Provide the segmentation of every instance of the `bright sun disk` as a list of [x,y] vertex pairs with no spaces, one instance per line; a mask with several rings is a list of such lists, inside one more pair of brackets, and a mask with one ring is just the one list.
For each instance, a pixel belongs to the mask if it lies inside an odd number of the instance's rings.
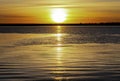
[[53,21],[57,23],[60,23],[65,21],[66,19],[66,13],[65,9],[59,8],[55,9],[52,10],[52,15],[51,16]]

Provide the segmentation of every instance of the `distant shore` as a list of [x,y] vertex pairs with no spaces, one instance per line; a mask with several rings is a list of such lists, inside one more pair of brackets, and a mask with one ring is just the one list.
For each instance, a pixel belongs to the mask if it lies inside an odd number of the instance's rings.
[[74,23],[72,23],[68,24],[70,23],[66,24],[40,24],[36,23],[38,24],[30,23],[32,24],[24,23],[26,24],[21,23],[15,24],[11,24],[7,23],[9,24],[0,24],[0,26],[57,26],[55,25],[62,26],[98,26],[96,25],[100,26],[104,25],[105,26],[110,26],[114,25],[112,26],[116,25],[120,25],[120,23],[76,23],[78,24]]

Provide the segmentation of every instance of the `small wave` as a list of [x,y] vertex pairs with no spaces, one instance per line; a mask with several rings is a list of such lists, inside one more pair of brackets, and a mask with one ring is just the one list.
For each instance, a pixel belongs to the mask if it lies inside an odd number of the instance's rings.
[[95,34],[96,35],[90,34],[70,34],[64,35],[60,37],[61,40],[60,41],[58,40],[56,35],[50,34],[48,37],[48,34],[45,34],[41,36],[36,35],[38,36],[34,35],[32,38],[26,35],[26,38],[21,36],[24,36],[22,35],[18,37],[22,37],[21,38],[17,40],[17,39],[14,41],[15,40],[11,41],[13,40],[9,41],[8,39],[8,42],[1,46],[0,47],[1,47],[5,48],[4,47],[8,48],[13,47],[22,46],[37,45],[47,45],[47,44],[55,46],[56,45],[60,42],[62,45],[61,47],[66,46],[65,44],[69,45],[70,44],[82,44],[93,43],[97,43],[101,44],[110,43],[120,44],[120,38],[119,34],[99,34],[101,35],[97,34],[99,35]]
[[[24,46],[33,45],[37,45],[50,44],[55,44],[55,42],[58,42],[53,38],[34,38],[30,39],[26,39],[20,40],[13,44],[16,46]],[[53,39],[54,39],[54,40],[53,41]]]

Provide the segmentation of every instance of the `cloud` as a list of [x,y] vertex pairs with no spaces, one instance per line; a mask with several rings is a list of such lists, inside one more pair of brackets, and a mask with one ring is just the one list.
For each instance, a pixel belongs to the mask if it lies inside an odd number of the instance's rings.
[[36,21],[34,17],[32,16],[21,15],[19,14],[20,15],[14,14],[7,14],[3,15],[5,14],[0,14],[0,23],[35,23]]
[[56,5],[60,5],[58,6],[63,5],[73,5],[76,6],[74,5],[79,6],[81,4],[88,4],[103,3],[107,3],[105,2],[111,3],[116,2],[120,2],[120,0],[71,0],[67,1],[63,0],[0,0],[0,5],[4,5],[19,6],[37,6],[46,7],[50,7]]
[[3,18],[29,18],[31,16],[27,16],[17,15],[12,15],[8,14],[4,15],[5,14],[0,14],[0,19]]

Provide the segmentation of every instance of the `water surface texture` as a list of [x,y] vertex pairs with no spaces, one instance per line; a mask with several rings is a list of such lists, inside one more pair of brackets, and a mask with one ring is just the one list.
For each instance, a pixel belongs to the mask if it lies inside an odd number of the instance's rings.
[[41,27],[37,26],[39,27],[1,27],[0,32],[0,81],[120,81],[120,28],[112,26],[113,27],[104,27],[106,26],[98,27],[81,27],[83,26],[75,27],[66,27],[62,26],[46,27]]

